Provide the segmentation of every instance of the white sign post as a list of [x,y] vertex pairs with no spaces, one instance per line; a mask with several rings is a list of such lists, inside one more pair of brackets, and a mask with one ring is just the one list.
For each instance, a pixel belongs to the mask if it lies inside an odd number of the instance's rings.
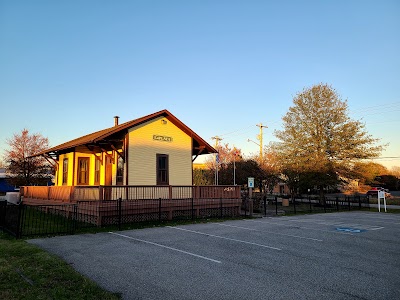
[[380,213],[380,199],[382,198],[384,202],[384,208],[385,212],[387,212],[386,205],[385,191],[383,191],[379,190],[378,193],[378,210]]
[[249,213],[251,218],[253,214],[253,208],[252,195],[252,191],[254,187],[254,178],[252,177],[248,177],[248,181],[249,195]]

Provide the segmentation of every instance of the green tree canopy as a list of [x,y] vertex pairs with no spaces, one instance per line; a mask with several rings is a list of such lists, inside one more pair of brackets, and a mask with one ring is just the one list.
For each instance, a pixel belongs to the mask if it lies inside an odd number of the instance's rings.
[[291,174],[312,173],[314,179],[312,184],[317,184],[322,192],[323,187],[333,184],[341,177],[350,178],[352,166],[355,161],[379,156],[384,146],[378,144],[379,140],[374,138],[366,132],[364,124],[357,120],[352,120],[348,115],[347,101],[343,101],[337,92],[330,86],[326,84],[319,84],[305,89],[294,97],[293,104],[283,118],[283,130],[275,131],[275,135],[280,141],[274,145],[282,165],[282,169]]

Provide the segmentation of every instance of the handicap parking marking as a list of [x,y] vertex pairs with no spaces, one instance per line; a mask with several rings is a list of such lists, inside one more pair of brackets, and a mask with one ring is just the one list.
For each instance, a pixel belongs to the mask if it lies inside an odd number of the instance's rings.
[[337,231],[346,232],[355,233],[359,233],[367,231],[366,229],[361,229],[351,228],[341,227],[337,227],[336,229]]
[[[334,220],[326,222],[327,221],[322,221],[318,219],[299,220],[293,219],[291,219],[287,221],[289,221],[293,222],[310,223],[321,225],[331,226],[335,226],[337,228],[342,228],[359,229],[363,231],[370,230],[379,230],[385,228],[380,226],[374,225],[369,225],[357,224],[342,222],[338,222],[339,220],[336,221]],[[343,230],[341,231],[348,232],[353,232],[351,231]]]
[[294,225],[295,224],[283,224],[276,222],[261,221],[253,220],[249,220],[243,219],[246,221],[259,223],[275,225],[280,226],[285,226],[291,228],[304,229],[330,233],[341,234],[353,236],[356,236],[349,232],[337,231],[327,230],[310,227]]
[[347,222],[347,224],[340,226],[342,227],[353,228],[357,228],[363,230],[376,230],[383,229],[384,227],[373,225],[369,225],[353,224],[348,224]]
[[222,226],[230,227],[240,229],[246,230],[253,231],[261,232],[271,234],[285,236],[302,239],[310,240],[314,241],[323,242],[323,240],[319,239],[301,236],[288,234],[280,233],[269,231],[255,229],[246,227],[230,225],[227,224],[215,223],[215,225]]
[[109,234],[115,235],[118,236],[132,240],[139,242],[144,243],[163,248],[182,253],[188,255],[192,256],[206,260],[216,263],[222,263],[221,261],[210,258],[200,255],[186,251],[171,247],[160,244],[145,240],[136,238],[122,234],[117,233],[113,232],[109,232]]

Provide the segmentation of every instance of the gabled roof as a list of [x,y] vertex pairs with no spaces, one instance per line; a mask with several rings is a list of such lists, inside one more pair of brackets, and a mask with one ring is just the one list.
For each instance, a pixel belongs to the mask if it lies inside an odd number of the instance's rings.
[[67,150],[76,147],[86,145],[92,145],[100,142],[115,134],[117,134],[152,120],[161,117],[165,117],[193,139],[193,149],[192,151],[193,155],[214,153],[218,152],[204,140],[188,127],[167,110],[163,110],[158,112],[118,125],[102,130],[89,134],[56,146],[37,154],[34,156],[54,154],[58,152]]

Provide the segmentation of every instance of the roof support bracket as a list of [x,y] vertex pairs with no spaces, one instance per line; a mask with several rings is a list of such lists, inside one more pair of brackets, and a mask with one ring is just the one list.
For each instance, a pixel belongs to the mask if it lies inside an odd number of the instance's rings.
[[205,150],[205,146],[201,146],[198,148],[196,149],[199,149],[198,153],[196,155],[192,160],[192,162]]
[[104,152],[104,153],[106,156],[106,157],[110,158],[113,164],[115,163],[114,158],[114,156],[113,155],[108,153],[107,150],[106,150],[103,148],[100,149]]
[[57,170],[59,165],[58,161],[49,155],[43,154],[42,156],[45,158],[47,162],[49,162],[50,165]]
[[124,159],[124,153],[123,152],[119,152],[118,150],[114,145],[110,144],[111,147],[119,156],[120,157],[123,159]]
[[86,146],[92,153],[95,157],[96,160],[100,161],[101,164],[103,164],[103,155],[99,154],[101,155],[97,155],[97,154],[94,150],[93,146],[86,145]]

